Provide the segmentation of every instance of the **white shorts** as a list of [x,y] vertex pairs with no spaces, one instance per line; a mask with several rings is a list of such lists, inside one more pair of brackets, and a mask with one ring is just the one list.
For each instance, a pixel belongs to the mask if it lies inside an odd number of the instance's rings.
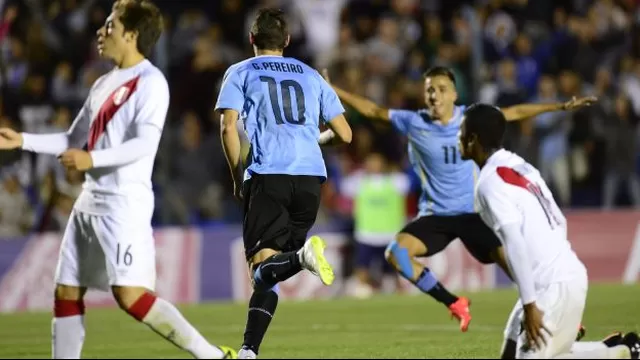
[[526,333],[521,330],[524,312],[521,302],[517,302],[508,319],[504,334],[505,342],[509,340],[517,342],[516,359],[548,359],[563,354],[568,354],[576,338],[585,307],[588,288],[587,279],[586,278],[568,282],[562,282],[551,284],[546,290],[538,292],[536,303],[539,309],[544,312],[544,324],[551,331],[552,336],[547,338],[547,346],[537,350],[527,348]]
[[143,287],[155,292],[156,271],[155,258],[155,245],[152,228],[148,220],[137,221],[138,216],[131,214],[127,216],[123,213],[104,215],[91,215],[74,209],[67,224],[63,237],[55,277],[56,284],[89,288],[107,291],[113,286],[120,286]]

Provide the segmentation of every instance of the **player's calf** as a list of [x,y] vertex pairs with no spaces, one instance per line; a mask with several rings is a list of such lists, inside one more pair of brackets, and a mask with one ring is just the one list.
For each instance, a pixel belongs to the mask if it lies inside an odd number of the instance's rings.
[[86,288],[75,287],[58,284],[55,289],[54,298],[54,317],[52,321],[52,357],[56,359],[63,358],[80,358],[85,336],[84,318],[85,308],[83,301],[83,297],[86,291]]
[[236,356],[234,351],[225,347],[224,349],[211,345],[182,315],[172,304],[158,297],[147,289],[140,287],[133,287],[113,286],[113,292],[115,299],[119,306],[135,319],[145,324],[178,347],[191,353],[197,359],[211,359],[232,358]]

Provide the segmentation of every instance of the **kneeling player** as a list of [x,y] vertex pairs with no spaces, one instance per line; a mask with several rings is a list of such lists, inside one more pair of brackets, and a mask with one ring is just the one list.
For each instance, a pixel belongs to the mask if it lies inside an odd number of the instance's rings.
[[521,323],[516,342],[516,358],[630,358],[637,350],[637,340],[628,347],[622,344],[611,347],[601,346],[585,349],[585,342],[572,352],[577,329],[582,318],[586,300],[588,281],[586,268],[572,249],[567,237],[567,222],[537,170],[517,155],[501,148],[506,122],[503,112],[491,105],[477,104],[466,109],[459,137],[459,145],[462,156],[477,163],[481,170],[476,188],[475,201],[481,218],[497,235],[504,247],[508,263],[519,290],[520,296],[507,327]]

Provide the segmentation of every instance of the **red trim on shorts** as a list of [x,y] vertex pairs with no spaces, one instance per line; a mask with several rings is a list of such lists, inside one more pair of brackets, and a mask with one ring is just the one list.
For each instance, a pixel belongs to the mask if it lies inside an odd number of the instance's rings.
[[150,293],[145,292],[127,311],[130,315],[136,319],[136,320],[141,321],[146,317],[156,300],[156,296]]
[[63,317],[69,317],[73,316],[84,315],[85,311],[85,306],[82,300],[77,301],[75,300],[54,300],[54,316],[58,318]]

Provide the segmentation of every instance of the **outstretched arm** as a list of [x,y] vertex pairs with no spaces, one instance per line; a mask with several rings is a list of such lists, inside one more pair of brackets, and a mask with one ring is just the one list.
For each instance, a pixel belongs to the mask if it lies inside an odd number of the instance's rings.
[[584,97],[578,98],[574,97],[569,101],[562,103],[547,103],[537,104],[533,103],[525,104],[521,104],[502,109],[507,121],[519,121],[542,114],[542,113],[558,111],[569,111],[592,105],[597,99],[596,97],[590,96],[588,97]]
[[[366,117],[386,121],[390,121],[389,112],[387,108],[382,107],[367,99],[358,95],[351,93],[332,85],[333,88],[341,100],[348,105],[352,107],[357,111]],[[327,82],[331,84],[327,70],[323,69],[323,76]]]

